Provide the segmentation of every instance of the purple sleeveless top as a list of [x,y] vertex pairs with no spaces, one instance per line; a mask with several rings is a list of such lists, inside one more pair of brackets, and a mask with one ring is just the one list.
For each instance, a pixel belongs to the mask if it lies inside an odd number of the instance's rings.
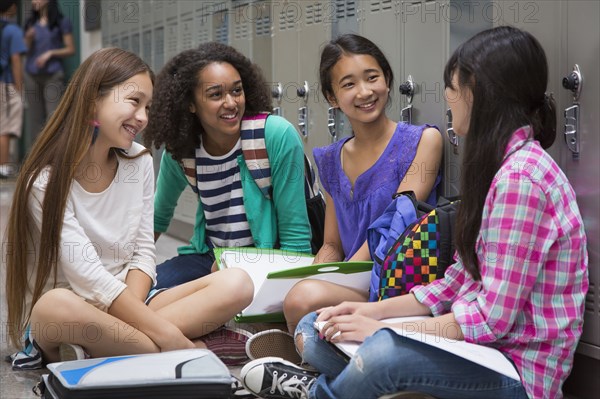
[[[356,178],[353,194],[351,191],[351,185],[342,168],[340,157],[342,146],[353,137],[348,137],[328,146],[314,149],[313,153],[316,164],[318,168],[321,185],[334,201],[339,232],[346,261],[355,254],[366,240],[367,229],[370,224],[382,214],[385,209],[392,201],[392,197],[409,169],[416,154],[417,147],[424,129],[431,125],[416,126],[403,123],[398,123],[395,131],[383,153],[373,166]],[[436,188],[439,183],[440,179],[439,173],[427,202],[434,206],[436,202]]]

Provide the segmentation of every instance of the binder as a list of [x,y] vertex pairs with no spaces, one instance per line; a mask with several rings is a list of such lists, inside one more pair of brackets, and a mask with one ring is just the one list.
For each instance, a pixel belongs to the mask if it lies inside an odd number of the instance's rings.
[[368,291],[373,263],[369,261],[361,262],[337,262],[312,265],[314,257],[307,254],[289,251],[243,247],[238,248],[215,248],[214,252],[219,269],[230,267],[239,267],[246,271],[250,276],[254,284],[254,299],[251,304],[235,317],[235,321],[247,323],[256,322],[284,322],[283,309],[283,302],[287,294],[296,283],[304,279],[314,279],[327,281],[361,290]]

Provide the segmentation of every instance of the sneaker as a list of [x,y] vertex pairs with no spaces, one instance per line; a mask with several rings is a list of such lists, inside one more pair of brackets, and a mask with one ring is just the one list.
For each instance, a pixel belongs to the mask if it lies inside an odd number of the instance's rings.
[[283,399],[287,398],[304,399],[308,399],[308,389],[318,376],[318,373],[312,372],[295,365],[283,359],[274,357],[267,357],[254,360],[245,365],[242,369],[240,375],[242,382],[247,389],[255,395],[265,399]]
[[275,329],[258,332],[253,335],[248,341],[246,345],[246,353],[251,360],[267,357],[277,357],[282,358],[294,364],[299,365],[302,360],[295,347],[294,337],[286,331]]
[[61,343],[59,347],[59,355],[61,361],[66,361],[81,360],[90,358],[89,354],[86,353],[83,348],[79,345],[73,344]]
[[221,327],[200,338],[204,342],[208,349],[215,353],[227,366],[236,366],[246,362],[249,360],[245,350],[247,342],[252,335],[250,332],[239,328],[225,327]]

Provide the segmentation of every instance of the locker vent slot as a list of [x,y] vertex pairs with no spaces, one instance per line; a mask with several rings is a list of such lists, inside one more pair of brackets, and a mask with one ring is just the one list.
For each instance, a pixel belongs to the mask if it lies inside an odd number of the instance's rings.
[[323,19],[323,11],[321,6],[317,4],[312,4],[307,6],[306,11],[307,15],[306,16],[306,25],[311,25],[315,24],[322,23]]
[[295,22],[296,16],[294,10],[293,10],[289,8],[285,11],[283,9],[280,13],[280,30],[282,31],[294,29]]
[[187,20],[182,22],[182,27],[181,40],[182,50],[192,49],[193,45],[193,34],[192,30],[193,22],[192,20]]
[[228,42],[228,35],[227,28],[226,24],[222,24],[217,27],[217,28],[215,32],[215,41],[219,42],[223,44],[227,44]]
[[199,41],[198,42],[199,44],[207,42],[210,40],[210,37],[208,29],[204,28],[205,29],[200,29],[198,32],[198,37]]
[[113,47],[120,48],[120,42],[119,37],[115,36],[114,36],[111,41],[111,46]]
[[354,17],[356,14],[356,4],[355,0],[343,1],[336,1],[335,5],[336,19],[338,20],[350,17]]
[[257,19],[255,24],[256,28],[256,35],[259,36],[265,36],[270,35],[271,31],[270,26],[271,24],[270,17],[267,15]]
[[248,24],[246,22],[242,22],[240,23],[235,25],[235,34],[234,32],[235,39],[247,39],[249,36],[248,28]]
[[169,24],[168,29],[169,35],[168,37],[167,48],[169,48],[171,52],[175,53],[177,52],[178,40],[178,28],[176,23],[172,24]]
[[392,0],[373,0],[371,3],[370,11],[373,13],[381,11],[388,11],[392,9]]
[[228,34],[228,17],[227,10],[223,10],[213,14],[213,26],[215,26],[214,33],[214,40],[223,44],[228,44],[229,39]]

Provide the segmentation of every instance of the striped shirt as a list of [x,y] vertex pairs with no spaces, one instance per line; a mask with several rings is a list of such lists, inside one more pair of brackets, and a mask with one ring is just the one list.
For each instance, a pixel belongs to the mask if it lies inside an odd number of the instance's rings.
[[239,139],[233,149],[228,153],[222,156],[213,156],[207,153],[203,145],[196,149],[196,163],[197,185],[206,220],[206,228],[207,236],[215,247],[228,247],[251,246],[254,242],[246,216],[238,159],[242,155],[241,142]]
[[561,387],[570,371],[576,346],[582,331],[584,302],[588,287],[586,237],[575,194],[566,177],[554,161],[541,147],[537,141],[528,141],[529,126],[517,130],[508,144],[506,154],[510,154],[494,178],[485,201],[480,232],[476,246],[482,279],[476,282],[462,266],[460,259],[446,270],[445,278],[412,290],[418,300],[430,308],[434,316],[452,311],[464,335],[465,341],[495,347],[513,359],[529,398],[562,398]]

